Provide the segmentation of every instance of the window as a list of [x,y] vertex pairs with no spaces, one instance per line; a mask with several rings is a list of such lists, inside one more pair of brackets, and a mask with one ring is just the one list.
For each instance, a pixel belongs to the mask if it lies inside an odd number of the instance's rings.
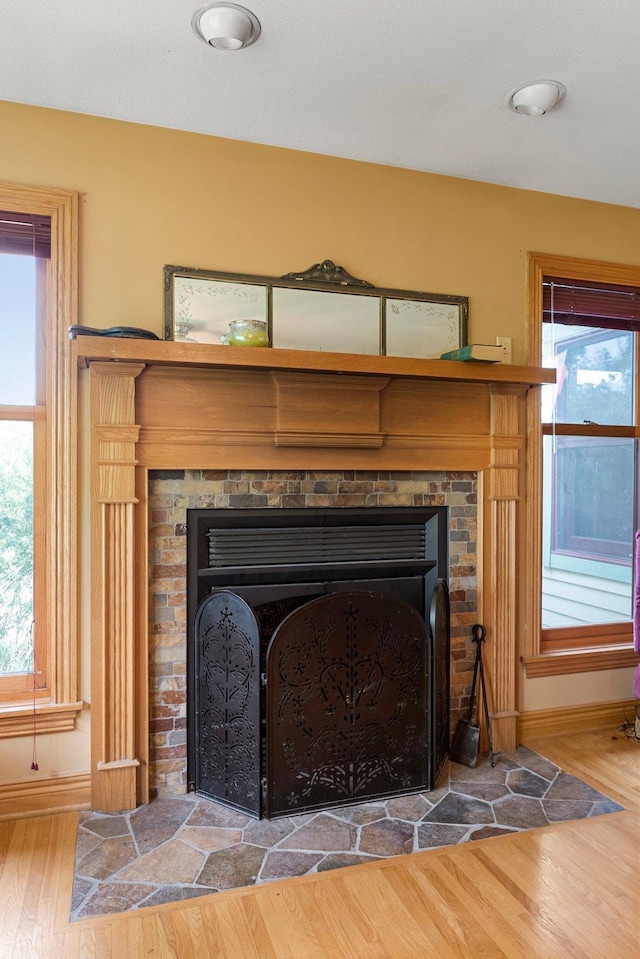
[[[36,487],[36,479],[42,476],[41,466],[45,455],[43,431],[36,426],[44,411],[37,352],[42,340],[37,331],[37,302],[42,300],[46,269],[37,259],[49,255],[50,224],[48,217],[37,224],[30,218],[0,212],[0,443],[3,453],[0,463],[0,697],[5,700],[44,684],[44,648],[34,649],[40,631],[36,627],[35,596],[41,594],[34,587],[35,578],[41,579],[42,551],[38,542],[37,559],[33,525],[34,503],[42,502],[42,491]],[[46,232],[47,244],[36,259],[36,226]],[[16,230],[32,235],[32,243],[23,251]]]
[[[538,289],[532,290],[529,322],[530,348],[529,363],[556,367],[556,385],[543,387],[531,402],[538,406],[531,414],[529,479],[533,492],[528,494],[529,558],[539,570],[534,578],[535,596],[529,603],[529,619],[536,632],[527,642],[529,656],[555,656],[559,672],[626,665],[625,654],[631,640],[633,534],[638,522],[638,364],[640,329],[640,270],[571,260],[576,274],[558,272],[568,262],[560,258],[533,258],[530,280]],[[530,661],[525,657],[528,675],[542,675]],[[615,648],[621,653],[606,659],[606,650]],[[540,483],[535,482],[535,471],[539,469]],[[584,653],[581,665],[576,657]]]
[[[76,247],[77,195],[71,192],[0,184],[0,438],[3,454],[0,470],[0,714],[0,736],[21,735],[33,729],[33,690],[36,685],[36,727],[42,732],[71,729],[81,704],[77,700],[76,489],[76,384],[75,365],[66,330],[76,319]],[[32,657],[32,621],[36,656]]]

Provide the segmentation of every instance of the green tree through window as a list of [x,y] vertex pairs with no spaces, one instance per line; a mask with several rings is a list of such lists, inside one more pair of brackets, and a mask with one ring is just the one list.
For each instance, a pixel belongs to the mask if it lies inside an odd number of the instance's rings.
[[33,668],[32,657],[31,626],[33,618],[33,484],[32,423],[0,422],[0,447],[3,451],[0,463],[0,673],[31,672]]

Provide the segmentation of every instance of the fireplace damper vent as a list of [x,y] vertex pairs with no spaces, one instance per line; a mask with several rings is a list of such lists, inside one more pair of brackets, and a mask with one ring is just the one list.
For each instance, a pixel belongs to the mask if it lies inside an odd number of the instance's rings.
[[309,564],[364,563],[400,560],[425,560],[426,532],[424,524],[409,525],[315,527],[309,526],[248,529],[235,529],[213,528],[208,531],[209,549],[209,567],[214,568],[226,568],[238,566]]

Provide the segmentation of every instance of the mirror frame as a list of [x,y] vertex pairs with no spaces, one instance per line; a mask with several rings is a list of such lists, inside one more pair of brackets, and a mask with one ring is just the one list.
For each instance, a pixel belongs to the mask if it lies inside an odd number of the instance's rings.
[[[189,321],[190,304],[181,301],[177,288],[177,281],[184,279],[197,281],[200,285],[199,293],[206,295],[215,292],[215,283],[241,284],[265,289],[265,309],[263,319],[268,323],[268,344],[272,347],[278,320],[273,311],[273,290],[281,288],[348,294],[376,298],[378,302],[378,355],[413,356],[420,358],[436,358],[447,349],[454,349],[467,345],[468,297],[376,287],[365,280],[356,278],[330,260],[324,260],[303,271],[289,273],[279,277],[225,272],[168,265],[164,266],[165,318],[165,339],[176,340],[176,332],[182,341],[186,341],[191,328]],[[441,316],[448,307],[448,322],[455,336],[456,342],[450,342],[436,352],[412,353],[387,353],[389,320],[387,314],[391,301],[400,301],[391,307],[397,314],[399,305],[403,305],[403,309],[421,312],[420,303],[438,309]],[[308,350],[317,350],[317,346],[309,345]],[[332,350],[331,344],[327,343],[324,349]],[[206,284],[211,284],[208,294]],[[457,319],[452,315],[457,310]]]

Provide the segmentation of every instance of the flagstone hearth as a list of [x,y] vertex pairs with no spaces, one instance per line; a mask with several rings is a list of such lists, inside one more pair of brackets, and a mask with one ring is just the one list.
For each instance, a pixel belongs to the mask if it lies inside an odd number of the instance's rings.
[[265,883],[420,851],[618,811],[623,807],[525,747],[519,747],[514,753],[499,757],[493,769],[486,758],[474,769],[450,762],[437,789],[417,794],[273,820],[257,820],[193,794],[161,798],[127,813],[84,813],[80,814],[71,918],[76,919],[176,901],[248,885]]

